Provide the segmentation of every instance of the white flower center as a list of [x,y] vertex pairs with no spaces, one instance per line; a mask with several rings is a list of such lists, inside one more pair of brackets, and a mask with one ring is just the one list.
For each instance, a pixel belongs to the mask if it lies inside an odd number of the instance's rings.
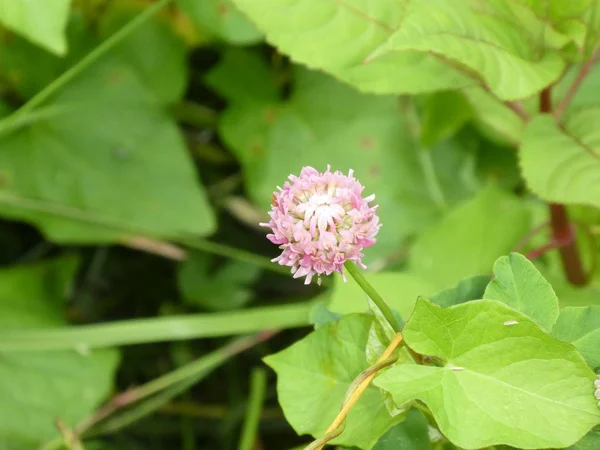
[[329,225],[334,232],[336,228],[335,221],[340,222],[345,213],[344,208],[329,195],[325,194],[319,194],[315,193],[308,198],[305,202],[299,204],[296,209],[299,214],[303,214],[304,225],[310,230],[311,234],[315,235],[317,227],[320,233],[326,231]]

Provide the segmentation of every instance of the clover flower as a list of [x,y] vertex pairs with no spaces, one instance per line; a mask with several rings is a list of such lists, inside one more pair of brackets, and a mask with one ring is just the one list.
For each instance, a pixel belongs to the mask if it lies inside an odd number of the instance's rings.
[[376,196],[362,197],[363,186],[353,177],[353,169],[346,176],[338,171],[332,172],[329,164],[326,171],[322,173],[311,167],[304,167],[299,176],[290,175],[289,180],[273,194],[272,208],[269,214],[271,221],[259,225],[270,228],[273,232],[266,237],[283,250],[280,256],[271,261],[290,267],[295,279],[306,275],[305,284],[309,284],[314,276],[328,275],[336,271],[344,276],[343,266],[346,261],[352,261],[364,268],[362,250],[373,245],[376,241],[375,237],[380,228],[379,219],[375,213],[378,206],[369,206]]
[[600,374],[599,372],[597,379],[594,381],[595,391],[594,393],[597,400],[599,400],[597,405],[600,407]]

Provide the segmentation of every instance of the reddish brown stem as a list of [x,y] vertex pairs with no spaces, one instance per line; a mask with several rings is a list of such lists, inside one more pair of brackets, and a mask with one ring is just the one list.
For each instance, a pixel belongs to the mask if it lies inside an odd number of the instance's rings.
[[[582,263],[576,243],[574,228],[569,221],[567,212],[564,205],[555,203],[549,203],[550,223],[552,231],[552,238],[549,245],[559,249],[564,272],[568,281],[574,285],[582,285],[586,283],[586,278]],[[539,109],[541,113],[552,113],[551,88],[549,87],[540,92],[540,100]]]
[[563,267],[567,280],[574,285],[584,285],[586,282],[586,277],[576,243],[574,227],[570,224],[565,206],[561,204],[553,204],[549,204],[550,214],[550,219],[552,230],[552,240],[559,249]]

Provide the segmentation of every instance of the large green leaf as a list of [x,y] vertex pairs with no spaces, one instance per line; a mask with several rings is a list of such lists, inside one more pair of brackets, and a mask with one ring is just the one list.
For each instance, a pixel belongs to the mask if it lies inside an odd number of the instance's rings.
[[[72,14],[67,30],[69,46],[69,54],[62,58],[36,46],[21,38],[13,37],[2,41],[2,52],[0,52],[0,76],[16,91],[26,99],[39,92],[68,68],[75,64],[101,42],[117,31],[147,6],[145,4],[112,2],[108,11],[102,16],[97,30],[91,27],[84,17],[78,14]],[[162,103],[172,102],[181,97],[186,86],[187,80],[186,49],[183,41],[163,19],[154,17],[149,19],[121,40],[104,56],[102,60],[130,67],[140,80],[156,97]]]
[[[279,102],[274,99],[273,88],[266,87],[270,82],[269,77],[260,77],[253,73],[268,74],[268,70],[256,62],[246,65],[246,69],[226,59],[227,67],[220,66],[209,77],[210,83],[229,99],[231,106],[222,117],[220,131],[223,140],[236,154],[243,165],[247,190],[254,201],[266,210],[270,204],[272,192],[292,173],[297,173],[307,164],[323,171],[328,163],[335,169],[345,172],[353,168],[358,179],[367,187],[365,193],[375,193],[381,221],[384,225],[378,236],[378,244],[365,252],[368,260],[396,252],[406,236],[420,230],[440,217],[446,210],[478,187],[474,172],[472,155],[456,143],[447,141],[427,151],[418,149],[406,129],[395,98],[361,94],[328,76],[315,72],[297,69],[293,93],[288,101]],[[232,89],[231,82],[235,73],[236,79],[250,76],[261,81],[244,93]]]
[[448,66],[432,55],[412,51],[401,53],[390,53],[365,65],[365,59],[378,47],[383,44],[402,23],[406,0],[380,0],[375,3],[369,0],[355,0],[351,2],[339,2],[316,0],[286,0],[282,1],[246,0],[233,0],[265,33],[268,41],[279,48],[282,52],[290,55],[294,61],[327,71],[357,86],[362,90],[381,93],[414,93],[453,89],[473,85],[474,81],[458,70]]
[[325,70],[367,91],[381,93],[417,93],[454,89],[475,85],[485,81],[493,92],[504,99],[522,98],[533,94],[560,77],[564,64],[556,49],[567,43],[569,38],[558,33],[529,9],[521,5],[490,1],[464,1],[448,3],[444,1],[412,2],[407,0],[381,0],[376,3],[364,0],[348,2],[325,2],[318,0],[289,0],[274,2],[259,0],[235,0],[237,5],[267,34],[267,40],[299,62]]
[[[307,337],[281,352],[266,358],[265,362],[277,372],[278,377],[277,386],[279,401],[289,422],[298,434],[322,435],[338,413],[342,404],[347,390],[356,376],[369,367],[364,353],[373,316],[353,314],[344,317],[340,321],[321,326]],[[369,386],[348,414],[344,433],[330,443],[334,444],[355,446],[366,449],[372,448],[380,436],[399,420],[391,417],[384,404],[382,395],[377,388]]]
[[233,44],[253,44],[261,41],[263,37],[261,32],[241,13],[230,0],[177,0],[178,4],[184,12],[186,12],[195,24],[202,29],[206,30],[217,37]]
[[105,60],[88,70],[59,93],[42,109],[30,114],[31,124],[0,136],[0,214],[36,223],[53,240],[75,242],[115,241],[140,232],[156,236],[173,236],[181,232],[204,234],[212,232],[215,220],[182,139],[175,125],[161,108],[156,99],[139,80],[136,74],[126,67]]
[[588,306],[586,307],[566,307],[561,310],[557,321],[552,331],[552,335],[558,339],[573,344],[581,353],[591,367],[597,370],[600,369],[600,306]]
[[600,424],[600,412],[593,395],[594,372],[589,368],[579,353],[569,344],[558,341],[545,333],[527,317],[499,302],[487,300],[473,301],[449,308],[441,308],[425,300],[419,300],[414,313],[404,330],[404,336],[408,345],[418,353],[443,358],[443,366],[401,365],[395,366],[376,378],[374,384],[392,393],[395,403],[400,404],[418,398],[430,408],[443,434],[461,448],[476,449],[496,444],[506,444],[521,448],[565,447],[576,442],[595,425]]
[[483,298],[500,301],[527,315],[545,330],[550,331],[554,325],[559,315],[559,308],[558,299],[551,286],[528,259],[523,255],[516,253],[512,253],[507,256],[500,257],[494,264],[494,278],[487,287]]
[[523,175],[532,191],[547,201],[571,204],[585,204],[600,207],[600,130],[597,125],[600,120],[600,108],[591,108],[571,114],[562,127],[558,126],[550,115],[541,115],[530,121],[523,135],[520,150],[520,156]]
[[483,274],[491,272],[494,261],[500,256],[509,252],[529,228],[530,218],[528,209],[525,203],[510,194],[491,185],[472,199],[458,206],[441,221],[418,236],[411,253],[410,262],[410,269],[423,278],[436,283],[440,288],[449,287],[463,278],[476,274]]
[[[167,21],[155,17],[146,21],[117,44],[107,55],[106,59],[116,60],[119,64],[129,66],[136,72],[140,79],[156,96],[161,103],[169,103],[178,100],[184,93],[187,83],[187,50],[183,39],[177,35]],[[136,17],[148,5],[113,2],[108,12],[104,14],[99,33],[102,40],[106,39]]]
[[[412,312],[418,296],[429,296],[438,288],[426,279],[409,272],[378,272],[376,273],[364,273],[365,277],[393,310],[398,311],[403,318],[407,319]],[[335,275],[335,282],[329,306],[332,311],[345,314],[356,312],[365,312],[369,310],[367,294],[351,279],[344,283],[342,277]]]
[[[369,57],[368,61],[393,53],[420,52],[433,54],[448,62],[448,69],[460,65],[477,74],[495,95],[504,100],[513,100],[527,97],[534,94],[558,79],[566,65],[557,52],[547,51],[540,57],[537,45],[532,45],[529,26],[537,27],[539,33],[545,29],[540,21],[536,21],[523,10],[504,8],[491,2],[475,2],[461,1],[449,3],[445,0],[430,0],[426,2],[406,2],[403,12],[402,26]],[[567,41],[554,36],[556,46],[564,45]],[[548,29],[545,38],[550,39],[552,30]]]
[[[118,361],[118,353],[113,350],[75,350],[69,351],[29,352],[24,354],[12,353],[0,354],[0,448],[27,450],[37,450],[42,441],[53,438],[57,433],[55,425],[56,417],[61,419],[71,427],[85,418],[109,393]],[[65,326],[62,314],[64,300],[76,267],[75,260],[63,259],[31,267],[19,267],[0,272],[0,326],[3,330],[54,327]]]
[[67,49],[65,31],[69,12],[70,0],[45,0],[41,2],[33,2],[29,0],[0,0],[0,23],[20,34],[37,44],[57,54],[64,54]]

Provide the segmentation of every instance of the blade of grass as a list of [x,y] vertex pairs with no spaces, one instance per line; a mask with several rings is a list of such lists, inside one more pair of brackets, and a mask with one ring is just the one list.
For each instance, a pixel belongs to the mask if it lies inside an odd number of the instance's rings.
[[256,308],[229,312],[128,320],[102,324],[76,326],[54,329],[17,330],[0,332],[0,353],[9,352],[63,350],[76,350],[84,352],[92,348],[112,347],[117,346],[224,336],[244,334],[265,329],[282,329],[309,326],[309,313],[316,303],[325,299],[325,294],[307,302]]
[[267,383],[266,372],[261,366],[253,370],[251,375],[250,394],[247,413],[242,430],[241,437],[237,450],[253,450],[258,432],[261,414],[264,403]]
[[[0,204],[6,205],[24,210],[45,213],[79,222],[103,227],[123,233],[122,244],[130,246],[141,238],[152,236],[150,231],[141,227],[133,225],[125,221],[103,216],[68,206],[40,200],[18,196],[4,192],[0,192]],[[247,251],[234,248],[204,239],[179,236],[174,238],[173,241],[185,246],[252,264],[277,273],[285,274],[289,276],[290,272],[288,268],[272,263],[268,257],[257,255]],[[155,243],[160,242],[153,239]]]
[[[75,428],[78,436],[94,436],[115,431],[124,427],[155,411],[174,397],[183,392],[206,376],[218,367],[236,355],[274,336],[278,331],[272,330],[236,339],[229,344],[198,359],[158,378],[138,387],[132,388],[118,395]],[[42,446],[42,450],[58,450],[63,448],[63,439],[60,437]],[[116,415],[120,410],[129,406],[128,410]]]

